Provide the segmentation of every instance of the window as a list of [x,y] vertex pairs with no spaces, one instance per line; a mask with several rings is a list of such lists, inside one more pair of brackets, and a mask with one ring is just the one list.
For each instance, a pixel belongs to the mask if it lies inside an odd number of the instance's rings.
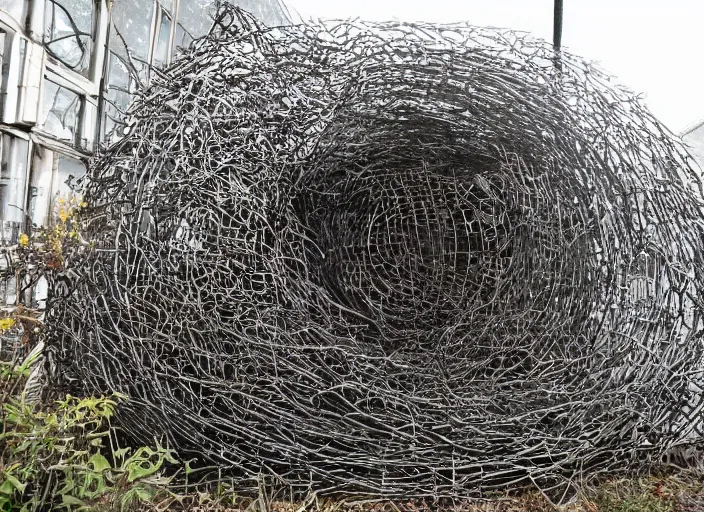
[[165,9],[162,8],[158,11],[160,12],[158,28],[153,54],[152,66],[161,67],[168,63],[169,51],[169,45],[171,33],[171,27],[172,23],[171,18]]
[[90,70],[91,53],[93,45],[95,20],[95,7],[94,0],[45,0],[45,23],[44,42],[47,52],[69,68],[87,77]]
[[55,154],[55,167],[54,180],[52,188],[52,205],[55,209],[58,204],[58,198],[70,199],[75,194],[74,190],[77,185],[78,180],[82,178],[86,172],[86,168],[83,162],[79,160],[69,156],[61,154]]
[[269,26],[278,26],[288,24],[287,19],[280,6],[277,1],[247,0],[239,0],[234,3],[249,12],[259,20]]
[[[177,54],[180,48],[186,49],[193,39],[205,36],[212,26],[216,0],[180,0],[173,47],[173,55]],[[266,24],[272,26],[288,24],[287,18],[277,1],[249,0],[239,0],[234,2]]]
[[49,80],[44,80],[43,101],[41,113],[41,127],[52,135],[60,140],[73,144],[78,144],[78,133],[83,102],[80,95]]
[[206,35],[211,27],[213,20],[212,16],[215,9],[215,4],[214,0],[182,0],[179,4],[178,22],[182,31],[186,33],[191,40]]
[[25,197],[27,181],[27,168],[29,152],[29,142],[21,138],[5,133],[0,132],[0,244],[15,244],[24,224],[25,218]]
[[24,65],[25,59],[27,52],[27,40],[23,38],[20,39],[19,56],[20,68],[19,72],[18,83],[23,85],[24,77]]
[[6,44],[8,40],[6,32],[0,29],[0,93],[5,90],[6,85],[6,81],[5,77],[8,71],[9,64],[6,60],[5,55],[10,55],[6,48]]
[[57,220],[59,198],[70,199],[75,193],[74,189],[77,185],[77,181],[85,175],[86,167],[82,161],[73,157],[53,151],[47,148],[35,145],[35,153],[32,163],[32,177],[29,189],[28,210],[32,223],[37,226],[49,226],[55,224]]
[[103,141],[108,142],[114,141],[120,137],[125,126],[123,120],[127,109],[132,99],[137,87],[136,79],[130,73],[127,64],[115,53],[109,52],[107,84],[107,90],[104,96],[102,126],[102,132]]
[[[149,70],[151,66],[161,67],[169,63],[170,57],[173,18],[172,14],[173,4],[172,0],[161,0],[157,2],[146,0],[124,0],[113,5],[111,13],[112,20],[102,108],[101,135],[104,142],[114,141],[122,135],[126,110],[138,89],[146,85],[149,79]],[[152,42],[152,21],[155,27]]]
[[206,35],[212,25],[215,6],[215,0],[181,0],[179,3],[178,22],[176,23],[174,41],[172,53],[173,56],[177,55],[180,49],[187,49],[191,42],[196,38]]
[[15,52],[18,50],[17,39],[14,32],[0,29],[0,120],[9,123],[15,122],[15,114],[17,113],[18,85],[22,82],[18,82],[18,74],[21,74],[23,70],[23,49],[26,48],[26,40],[19,37],[19,59]]
[[176,23],[173,51],[172,56],[176,56],[181,49],[187,49],[193,39],[193,37],[184,29],[180,23]]
[[0,11],[3,11],[7,13],[16,21],[21,25],[24,25],[26,12],[26,0],[0,0]]
[[111,91],[113,97],[112,101],[106,101],[104,105],[102,124],[102,141],[109,143],[118,140],[123,134],[126,125],[124,121],[126,109],[132,99],[132,95],[117,91]]
[[92,152],[95,148],[94,145],[96,137],[97,105],[87,101],[83,101],[83,116],[80,125],[80,132],[79,147],[84,150]]
[[150,0],[122,0],[114,2],[111,12],[112,22],[109,47],[111,52],[120,57],[125,65],[145,83],[147,76],[147,67],[149,60],[151,30],[154,8],[154,2]]

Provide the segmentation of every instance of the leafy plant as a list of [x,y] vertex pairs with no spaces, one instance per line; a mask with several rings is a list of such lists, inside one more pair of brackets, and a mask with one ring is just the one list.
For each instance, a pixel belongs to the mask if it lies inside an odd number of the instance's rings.
[[162,500],[175,496],[166,489],[172,478],[163,475],[165,465],[178,463],[173,451],[158,444],[154,448],[142,447],[135,450],[118,447],[114,429],[110,424],[118,401],[125,398],[119,395],[109,397],[78,398],[69,396],[59,401],[48,411],[38,411],[20,399],[14,399],[2,405],[3,432],[0,436],[0,510],[10,512],[38,511],[50,507],[56,510],[92,510],[113,502],[123,511],[136,503],[150,503],[157,499]]

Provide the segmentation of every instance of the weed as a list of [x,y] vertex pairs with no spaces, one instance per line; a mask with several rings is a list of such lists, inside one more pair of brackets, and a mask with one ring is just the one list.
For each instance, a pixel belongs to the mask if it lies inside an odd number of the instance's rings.
[[110,426],[117,402],[125,397],[115,395],[111,397],[67,398],[56,402],[50,410],[39,411],[19,398],[2,405],[3,432],[0,436],[0,510],[10,512],[41,511],[48,507],[54,510],[92,510],[108,504],[117,505],[119,510],[126,510],[137,503],[147,504],[168,499],[173,495],[168,490],[169,478],[163,475],[164,465],[178,463],[173,451],[157,444],[156,448],[142,447],[137,449],[121,448],[116,444],[115,429]]

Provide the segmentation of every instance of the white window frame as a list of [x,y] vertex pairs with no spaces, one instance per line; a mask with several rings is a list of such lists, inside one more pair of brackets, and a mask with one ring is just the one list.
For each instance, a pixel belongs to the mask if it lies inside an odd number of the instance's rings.
[[[4,25],[10,28],[13,32],[18,33],[23,33],[25,28],[19,21],[13,18],[7,12],[0,10],[0,24]],[[31,10],[31,3],[28,8]]]
[[[37,110],[37,119],[35,127],[35,132],[43,138],[53,140],[60,144],[71,147],[81,153],[88,154],[93,153],[98,142],[96,138],[97,111],[98,107],[98,99],[94,97],[89,97],[81,88],[77,87],[73,81],[68,79],[62,74],[57,74],[53,72],[47,67],[41,79],[40,94]],[[78,125],[76,129],[76,140],[69,143],[56,137],[44,128],[43,123],[43,119],[41,119],[44,102],[44,95],[46,91],[45,83],[46,79],[78,95],[82,103],[77,120]],[[83,149],[82,141],[90,138],[92,142],[91,149]],[[92,119],[89,118],[88,109],[89,104],[95,113]]]
[[[75,71],[69,69],[48,55],[45,61],[45,65],[48,71],[60,76],[73,84],[73,88],[80,88],[84,95],[97,97],[100,93],[100,84],[102,77],[102,71],[105,55],[105,48],[108,28],[109,14],[106,0],[93,0],[97,10],[95,33],[90,60],[90,73],[88,78]],[[43,46],[44,28],[44,14],[45,0],[33,0],[30,7],[29,33],[35,43]]]
[[175,36],[176,14],[178,6],[178,0],[173,0],[174,7],[169,17],[166,9],[159,0],[154,0],[154,4],[150,37],[149,62],[149,67],[154,67],[154,57],[156,52],[162,17],[165,15],[170,18],[171,23],[165,61],[162,65],[167,66],[171,63],[171,55]]
[[[28,142],[28,146],[27,161],[25,162],[26,176],[25,181],[24,200],[22,210],[26,219],[28,215],[27,209],[28,205],[28,195],[30,186],[33,149],[34,142],[28,133],[24,131],[5,126],[0,126],[0,136],[6,134]],[[2,158],[2,153],[5,149],[0,143],[0,161]]]
[[[61,184],[57,183],[57,177],[56,159],[62,156],[66,156],[85,163],[87,155],[76,152],[57,145],[55,141],[34,137],[33,144],[30,148],[31,154],[31,166],[29,170],[26,189],[25,208],[28,223],[27,230],[31,231],[34,227],[48,227],[54,225],[56,220],[55,215],[56,204],[54,196]],[[38,189],[34,205],[31,204],[32,198],[29,191],[36,185]],[[35,153],[43,153],[42,158],[35,158]]]
[[[39,91],[36,83],[34,87],[28,86],[28,82],[36,75],[37,59],[41,60],[41,56],[32,45],[31,41],[25,37],[13,26],[0,19],[0,27],[5,33],[5,49],[3,57],[3,66],[7,65],[7,71],[4,77],[2,92],[2,118],[0,122],[7,124],[32,124],[36,120],[31,108],[25,109],[25,106],[37,101]],[[24,59],[20,59],[20,49],[23,42],[26,46]],[[19,81],[22,76],[22,83]]]

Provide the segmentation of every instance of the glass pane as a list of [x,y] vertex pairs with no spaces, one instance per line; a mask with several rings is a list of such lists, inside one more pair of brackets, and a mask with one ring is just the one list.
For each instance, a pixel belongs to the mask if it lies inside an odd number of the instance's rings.
[[23,85],[24,73],[24,66],[25,58],[27,47],[27,40],[23,38],[20,39],[19,57],[19,61],[20,65],[18,83]]
[[32,156],[29,193],[28,196],[28,210],[33,226],[38,227],[47,226],[49,218],[49,203],[53,178],[54,154],[52,151],[39,145],[35,144]]
[[168,51],[171,29],[171,20],[166,13],[162,9],[160,24],[156,42],[152,65],[160,67],[167,63]]
[[46,227],[55,224],[59,219],[58,215],[61,198],[66,201],[77,195],[77,181],[86,174],[86,167],[80,160],[40,147],[38,152],[34,155],[32,176],[29,194],[29,210],[33,223],[37,226],[42,226]]
[[108,75],[107,80],[107,92],[104,98],[102,125],[102,140],[105,142],[111,142],[117,140],[122,133],[124,115],[133,97],[136,87],[135,79],[131,76],[125,63],[119,56],[114,53],[110,52],[110,58]]
[[174,43],[173,52],[173,56],[176,56],[179,52],[179,51],[187,49],[193,39],[193,37],[184,29],[180,23],[177,23],[175,31]]
[[150,0],[122,0],[114,2],[111,10],[112,22],[112,30],[110,36],[110,49],[125,59],[128,54],[134,58],[143,62],[148,62],[148,57],[150,46],[150,38],[154,7],[154,2]]
[[252,14],[260,21],[269,26],[278,26],[288,24],[290,25],[279,4],[276,0],[236,0],[234,3]]
[[74,158],[56,153],[54,164],[54,181],[52,185],[51,208],[51,223],[54,224],[58,223],[60,219],[59,215],[60,209],[64,206],[63,210],[68,211],[67,205],[71,199],[80,197],[78,186],[78,182],[86,173],[86,168],[83,162]]
[[55,165],[56,171],[52,195],[53,203],[57,206],[59,197],[66,199],[70,199],[75,194],[74,190],[77,185],[77,181],[84,176],[86,172],[86,168],[83,162],[69,156],[59,154],[55,154]]
[[80,146],[84,150],[92,152],[94,149],[96,130],[97,107],[93,104],[86,101],[84,105],[84,117],[82,123]]
[[102,128],[102,142],[109,144],[118,141],[123,136],[126,125],[124,121],[124,116],[117,108],[110,104],[106,104],[103,111]]
[[78,94],[62,87],[46,79],[43,91],[42,120],[42,125],[44,129],[59,139],[72,143],[76,143],[76,134],[78,127],[78,122],[81,106],[81,99]]
[[115,88],[127,91],[130,83],[130,76],[127,65],[125,63],[119,56],[110,51],[109,56],[108,87]]
[[16,244],[15,237],[19,232],[24,222],[24,209],[29,145],[29,141],[6,134],[2,134],[2,138],[0,142],[1,160],[0,185],[0,221],[2,221],[2,239]]
[[45,7],[45,25],[44,42],[48,52],[69,68],[86,75],[89,71],[93,32],[94,6],[93,0],[46,0]]
[[[194,39],[206,35],[212,24],[213,15],[215,10],[215,0],[182,0],[179,4],[179,10],[178,21]],[[290,24],[277,0],[237,0],[233,2],[249,12],[266,25],[273,26]]]
[[106,102],[103,114],[102,127],[103,133],[102,140],[106,143],[110,143],[119,140],[123,133],[125,126],[123,112],[112,104]]
[[26,0],[0,0],[0,11],[3,11],[7,13],[14,19],[22,25],[24,25],[25,18],[24,17],[26,13],[25,8],[26,4]]
[[5,62],[5,58],[4,57],[5,53],[6,33],[0,29],[0,70],[3,70],[0,74],[0,89],[1,91],[4,84],[5,78],[5,70],[4,66]]
[[[0,304],[3,303],[8,306],[13,306],[17,304],[17,289],[16,285],[17,279],[16,277],[10,277],[0,281]],[[18,348],[21,343],[20,336],[14,336],[10,340],[8,335],[4,335],[3,344],[7,344],[9,340],[10,348],[14,342]],[[9,253],[5,253],[0,260],[0,264],[4,268],[11,266],[11,257]]]
[[131,102],[133,98],[133,94],[123,91],[114,89],[109,92],[108,97],[108,101],[123,115],[124,115]]
[[214,8],[215,0],[182,0],[179,7],[178,21],[187,32],[194,38],[202,37],[207,34],[212,24],[215,7]]

